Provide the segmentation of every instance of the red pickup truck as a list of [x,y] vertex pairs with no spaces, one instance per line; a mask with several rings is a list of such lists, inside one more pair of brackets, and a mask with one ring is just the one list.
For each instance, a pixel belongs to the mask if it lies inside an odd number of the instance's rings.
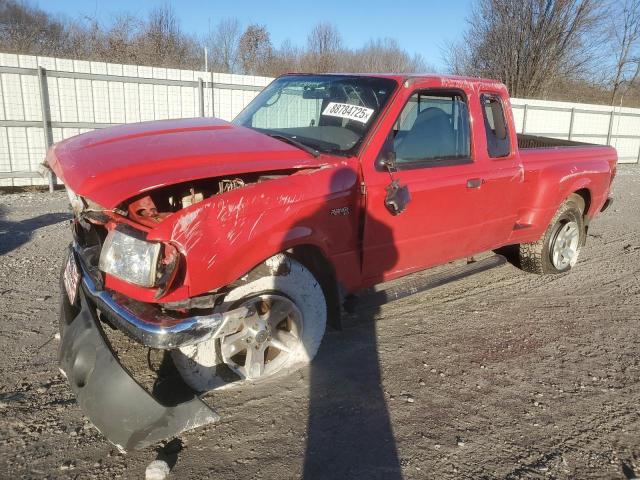
[[168,350],[185,381],[196,391],[209,390],[234,379],[256,381],[301,367],[314,357],[327,325],[338,321],[345,296],[379,283],[504,246],[518,245],[521,268],[539,274],[565,273],[575,265],[592,219],[607,206],[617,158],[614,148],[516,134],[507,89],[496,81],[458,77],[342,74],[338,75],[285,75],[272,82],[231,122],[204,118],[150,122],[98,130],[59,142],[48,153],[47,162],[66,187],[74,211],[73,240],[63,271],[60,363],[83,409],[106,436],[123,448],[143,447],[177,431],[215,420],[215,414],[196,397],[168,408],[140,387],[120,365],[102,331],[107,326],[121,330],[145,347]]

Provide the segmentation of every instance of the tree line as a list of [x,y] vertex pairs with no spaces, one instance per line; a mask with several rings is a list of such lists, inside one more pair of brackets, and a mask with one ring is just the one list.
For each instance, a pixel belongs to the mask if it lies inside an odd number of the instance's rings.
[[640,106],[640,0],[476,0],[468,18],[468,27],[461,40],[448,45],[445,50],[452,73],[496,78],[504,82],[514,97],[545,98],[617,105]]
[[[360,48],[351,48],[344,44],[339,30],[332,23],[320,22],[309,33],[303,47],[287,41],[275,47],[267,26],[259,24],[241,25],[237,19],[222,19],[207,34],[197,37],[182,30],[175,11],[170,4],[153,8],[144,19],[125,12],[116,16],[106,25],[91,17],[56,17],[37,7],[20,0],[0,0],[0,51],[120,63],[203,70],[206,56],[208,68],[216,72],[274,76],[287,72],[329,72],[334,71],[411,73],[436,70],[419,55],[410,55],[395,39],[385,38],[371,39]],[[466,29],[459,40],[443,46],[443,61],[450,73],[498,79],[506,84],[513,96],[633,106],[640,106],[640,0],[475,0],[466,20]]]
[[93,17],[67,18],[53,16],[43,10],[23,1],[13,0],[0,0],[0,52],[54,56],[66,58],[189,69],[204,69],[206,51],[208,68],[216,72],[271,76],[294,71],[325,72],[331,71],[390,72],[414,72],[429,69],[422,56],[407,53],[394,38],[372,39],[361,48],[351,49],[344,45],[339,31],[331,23],[318,23],[309,34],[305,48],[298,47],[287,41],[278,47],[274,46],[266,25],[252,24],[243,28],[237,19],[223,19],[204,36],[197,37],[182,30],[174,9],[169,3],[152,9],[144,19],[125,12],[118,15],[106,26]]

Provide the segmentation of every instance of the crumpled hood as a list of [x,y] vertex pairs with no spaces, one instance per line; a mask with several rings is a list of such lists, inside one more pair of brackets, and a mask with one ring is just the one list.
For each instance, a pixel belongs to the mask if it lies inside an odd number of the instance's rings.
[[295,147],[250,129],[233,125],[222,120],[210,118],[167,120],[125,125],[89,132],[63,141],[53,146],[47,155],[46,161],[60,179],[76,193],[93,201],[106,208],[114,208],[122,202],[142,192],[164,186],[197,179],[254,172],[317,167],[321,161]]

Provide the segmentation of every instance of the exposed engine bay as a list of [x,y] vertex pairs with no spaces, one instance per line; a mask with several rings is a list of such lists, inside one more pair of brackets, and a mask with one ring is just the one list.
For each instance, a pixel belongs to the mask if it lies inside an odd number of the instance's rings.
[[196,180],[160,188],[151,192],[140,195],[129,201],[119,209],[127,213],[128,217],[132,220],[148,227],[154,227],[171,214],[198,203],[212,196],[224,193],[253,184],[284,177],[289,175],[295,171],[286,171],[246,174],[239,176],[211,179]]

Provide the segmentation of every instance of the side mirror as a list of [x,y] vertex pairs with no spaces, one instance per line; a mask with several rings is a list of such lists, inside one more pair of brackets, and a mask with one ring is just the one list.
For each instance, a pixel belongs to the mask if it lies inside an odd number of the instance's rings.
[[396,154],[392,146],[386,143],[376,161],[376,168],[379,170],[386,170],[391,173],[397,172]]
[[399,180],[394,178],[394,174],[397,170],[396,154],[394,148],[393,138],[390,134],[375,162],[376,169],[381,170],[386,170],[389,174],[391,182],[386,188],[385,205],[388,211],[393,215],[397,215],[403,212],[411,199],[408,187],[399,183]]
[[410,192],[406,185],[401,185],[397,179],[395,179],[386,188],[385,206],[392,215],[397,215],[401,213],[405,210],[407,205],[411,200]]

